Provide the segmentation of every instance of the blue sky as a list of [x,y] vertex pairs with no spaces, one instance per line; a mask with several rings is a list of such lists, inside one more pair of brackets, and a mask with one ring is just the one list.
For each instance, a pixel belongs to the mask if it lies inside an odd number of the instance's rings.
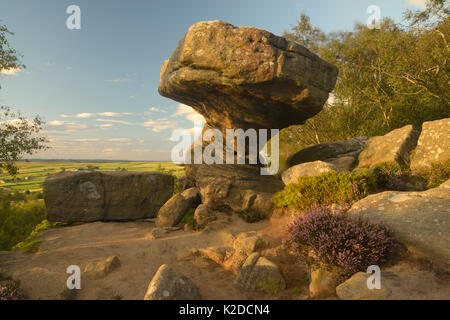
[[[379,5],[383,17],[389,16],[400,22],[404,9],[423,6],[424,0],[317,0],[313,1],[297,0],[129,0],[0,0],[0,19],[15,35],[9,38],[12,45],[22,54],[26,69],[16,73],[0,74],[0,105],[7,105],[21,110],[24,115],[31,117],[38,113],[46,122],[45,133],[51,141],[51,149],[33,156],[41,158],[135,160],[170,160],[170,150],[176,144],[168,140],[173,130],[179,128],[191,128],[200,117],[187,107],[160,96],[157,92],[161,63],[171,55],[179,40],[193,23],[205,20],[222,20],[233,24],[258,27],[279,35],[296,22],[300,13],[305,12],[310,16],[313,24],[328,32],[351,29],[355,22],[365,22],[368,17],[366,10],[369,5]],[[66,28],[67,7],[74,4],[81,8],[81,30],[70,30]]]

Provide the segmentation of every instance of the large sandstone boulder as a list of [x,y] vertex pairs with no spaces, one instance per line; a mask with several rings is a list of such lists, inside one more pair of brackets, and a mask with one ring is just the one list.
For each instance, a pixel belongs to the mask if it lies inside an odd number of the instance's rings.
[[245,290],[262,290],[271,293],[277,293],[286,288],[286,283],[277,266],[272,262],[258,253],[253,253],[248,257],[238,275],[236,282],[239,287]]
[[429,168],[433,163],[445,161],[450,158],[450,118],[428,122],[424,122],[422,126],[422,131],[420,135],[417,147],[413,153],[411,163],[411,168],[416,169]]
[[159,93],[164,96],[193,107],[198,112],[203,115],[210,126],[224,132],[228,128],[256,129],[265,128],[281,129],[291,125],[303,123],[309,118],[320,112],[336,82],[338,69],[300,45],[262,30],[250,27],[237,27],[221,21],[206,21],[193,24],[180,42],[169,60],[165,61],[161,69]]
[[380,289],[369,289],[367,285],[367,281],[370,275],[362,272],[358,272],[346,281],[338,286],[336,288],[336,293],[339,298],[345,300],[385,300],[389,298],[392,292],[390,288],[386,285],[388,281],[384,281],[384,277],[382,277],[380,282],[381,286]]
[[420,133],[411,125],[407,125],[407,126],[394,130],[383,136],[378,136],[370,138],[366,143],[363,150],[359,155],[358,160],[358,167],[361,168],[367,167],[372,168],[380,164],[386,163],[393,164],[397,164],[404,167],[408,167],[410,162],[409,154],[415,147]]
[[46,179],[43,186],[45,203],[47,208],[47,220],[54,222],[84,222],[103,221],[132,220],[155,217],[159,209],[173,194],[174,180],[173,176],[155,172],[104,172],[82,171],[80,172],[63,172],[51,175]]
[[355,203],[347,214],[356,217],[360,217],[367,218],[371,221],[385,223],[393,229],[398,240],[407,246],[410,251],[424,257],[433,262],[436,267],[450,270],[450,179],[439,187],[421,192],[397,192],[389,191],[371,195]]
[[339,168],[332,164],[326,162],[320,161],[315,161],[313,162],[303,163],[289,168],[282,173],[282,179],[285,185],[292,183],[296,183],[299,177],[306,176],[314,176],[319,175],[326,172],[333,171],[341,171]]
[[290,167],[300,164],[319,160],[335,164],[345,162],[341,158],[346,157],[345,161],[349,162],[349,158],[354,159],[349,165],[346,163],[344,168],[348,170],[355,161],[362,150],[367,140],[367,137],[357,137],[352,139],[326,143],[316,145],[303,149],[289,157],[286,164]]
[[162,265],[157,272],[149,284],[144,300],[201,300],[202,298],[195,284],[188,278],[180,274],[168,265]]
[[284,186],[282,182],[273,176],[261,176],[259,167],[246,165],[201,165],[197,171],[196,182],[203,204],[209,204],[213,207],[226,207],[230,208],[235,212],[258,212],[266,216],[270,215],[273,208],[271,197],[275,192],[282,190]]
[[190,208],[196,208],[200,201],[199,192],[197,188],[191,188],[175,195],[162,206],[158,213],[156,224],[157,227],[171,227],[175,226],[179,223]]

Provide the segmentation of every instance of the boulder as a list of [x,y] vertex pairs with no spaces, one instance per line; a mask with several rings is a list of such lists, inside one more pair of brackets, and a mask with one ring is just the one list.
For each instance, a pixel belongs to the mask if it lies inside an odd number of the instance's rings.
[[316,269],[311,271],[311,281],[309,287],[309,291],[310,297],[315,298],[325,298],[337,295],[336,294],[337,279],[336,274],[330,271],[323,269]]
[[200,202],[199,192],[197,188],[191,188],[175,195],[164,204],[161,208],[158,213],[156,224],[157,227],[171,227],[175,226],[179,223],[190,208],[196,208]]
[[173,176],[156,172],[108,172],[81,171],[77,172],[63,172],[50,175],[43,184],[45,202],[47,209],[47,220],[54,222],[82,222],[105,221],[134,220],[155,217],[160,207],[173,195],[174,181]]
[[338,69],[300,45],[262,30],[250,27],[237,27],[221,21],[204,21],[192,25],[171,56],[162,66],[160,78],[159,93],[164,96],[193,107],[198,112],[203,115],[210,126],[224,132],[228,128],[256,129],[267,128],[281,129],[291,125],[303,123],[309,118],[320,112],[336,82]]
[[450,270],[450,179],[439,187],[420,192],[397,192],[389,191],[371,195],[355,203],[347,213],[356,218],[362,217],[374,222],[381,222],[385,223],[392,228],[395,233],[395,237],[402,243],[406,245],[410,251],[433,262],[436,267]]
[[336,288],[336,293],[339,298],[345,300],[384,300],[388,299],[391,294],[391,289],[386,285],[386,281],[381,280],[380,282],[381,286],[380,289],[369,289],[367,286],[367,281],[370,275],[362,272],[358,272],[346,281],[338,286]]
[[411,163],[411,168],[419,170],[425,168],[429,168],[433,163],[446,161],[446,160],[450,159],[450,118],[443,119],[429,122],[424,122],[422,126],[422,131],[419,138],[417,147],[413,153]]
[[164,264],[159,268],[149,285],[145,295],[144,300],[201,300],[202,298],[195,284],[188,278],[180,274],[169,266]]
[[242,289],[251,291],[254,290],[262,290],[274,294],[286,288],[285,280],[283,278],[277,266],[265,257],[261,257],[259,253],[254,253],[248,257],[241,269],[236,280],[236,284]]
[[410,152],[416,147],[419,133],[412,125],[407,125],[407,126],[394,130],[383,136],[371,137],[366,143],[363,150],[359,155],[358,160],[358,168],[372,168],[380,164],[386,163],[399,165],[403,167],[409,167],[410,159]]
[[86,266],[83,272],[85,274],[89,277],[91,277],[97,279],[103,278],[120,266],[120,259],[116,256],[112,256],[103,260],[95,262],[89,262]]
[[198,170],[196,178],[196,184],[199,189],[202,203],[207,204],[214,208],[218,208],[225,207],[230,208],[235,212],[253,211],[261,213],[262,216],[269,216],[274,208],[270,197],[276,192],[282,190],[284,186],[282,182],[273,176],[261,176],[258,167],[247,165],[201,165]]
[[67,279],[69,275],[64,272],[56,272],[50,271],[44,268],[34,268],[23,271],[14,273],[13,276],[14,280],[20,281],[20,286],[28,300],[65,300],[73,298],[73,297],[77,290],[69,290],[67,287]]
[[356,160],[359,154],[362,150],[367,140],[367,137],[357,137],[351,139],[315,145],[301,150],[288,158],[287,162],[288,168],[303,163],[318,161],[316,160],[335,162],[335,158],[350,157]]
[[333,171],[342,171],[334,165],[326,162],[320,161],[317,161],[299,164],[289,168],[282,173],[282,179],[285,185],[292,183],[296,183],[299,177],[306,176],[316,176],[326,172]]
[[209,223],[217,219],[217,212],[216,212],[211,208],[209,204],[200,204],[196,209],[194,213],[194,218],[196,223],[199,228],[201,228],[205,226]]

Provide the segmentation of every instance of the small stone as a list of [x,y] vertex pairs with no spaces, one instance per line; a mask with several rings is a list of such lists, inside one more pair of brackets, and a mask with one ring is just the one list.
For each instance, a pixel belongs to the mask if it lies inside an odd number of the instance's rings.
[[380,289],[369,289],[367,285],[367,280],[370,275],[362,272],[358,272],[349,279],[343,283],[336,287],[336,291],[337,295],[340,299],[347,300],[383,300],[388,299],[391,293],[391,289],[386,286],[382,280]]

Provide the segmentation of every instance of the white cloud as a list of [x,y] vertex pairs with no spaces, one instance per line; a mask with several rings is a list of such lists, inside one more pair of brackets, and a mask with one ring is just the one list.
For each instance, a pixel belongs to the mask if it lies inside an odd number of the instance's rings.
[[129,142],[132,140],[128,138],[109,138],[111,139],[107,139],[106,141],[111,142]]
[[426,6],[426,4],[427,0],[407,0],[407,3],[410,5],[422,8],[425,8]]
[[184,117],[189,120],[195,123],[198,122],[204,123],[206,122],[203,116],[197,112],[191,107],[184,104],[179,104],[176,112],[172,116],[174,117],[179,116]]
[[126,125],[134,125],[134,123],[126,121],[111,119],[97,119],[94,121],[103,122],[114,123]]
[[107,123],[103,124],[100,124],[99,127],[104,128],[116,127],[115,126],[115,125],[111,123]]
[[132,113],[126,112],[121,113],[115,112],[102,112],[98,113],[79,113],[75,115],[73,115],[61,114],[60,117],[65,118],[73,117],[80,118],[88,118],[96,116],[113,117],[131,116],[135,114]]
[[20,71],[21,73],[21,69],[19,68],[14,68],[10,69],[4,69],[0,70],[0,74],[1,74],[9,76],[13,76],[19,73]]
[[177,128],[177,123],[174,121],[163,120],[159,120],[155,121],[151,119],[144,123],[143,122],[143,126],[148,128],[148,129],[153,131],[155,132],[159,132],[170,129],[174,129]]
[[102,140],[95,138],[86,138],[84,139],[74,139],[75,142],[80,142],[84,143],[97,142]]
[[85,130],[91,128],[86,125],[73,122],[68,122],[56,120],[54,121],[50,121],[44,128],[48,131],[62,131],[73,132]]
[[93,116],[96,114],[88,113],[80,113],[75,116],[78,118],[88,118]]
[[156,112],[161,110],[155,107],[150,107],[148,110],[152,112]]

